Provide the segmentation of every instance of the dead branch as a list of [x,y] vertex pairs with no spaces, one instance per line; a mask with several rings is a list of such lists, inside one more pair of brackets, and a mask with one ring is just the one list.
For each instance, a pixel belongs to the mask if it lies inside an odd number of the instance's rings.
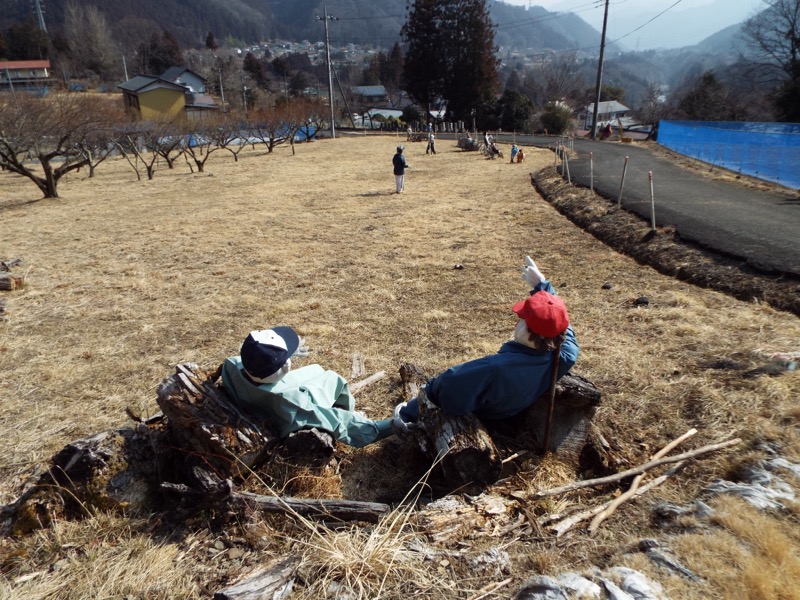
[[354,394],[359,391],[363,388],[376,382],[386,377],[386,371],[379,371],[360,381],[350,384],[350,391]]
[[[550,528],[556,535],[556,537],[560,537],[577,524],[594,516],[601,513],[611,505],[615,501],[612,500],[581,512],[575,514],[563,520]],[[636,489],[629,499],[635,498],[662,484],[668,478],[683,468],[685,462],[681,461],[674,466],[662,475],[644,485]]]
[[[603,511],[595,516],[588,529],[590,536],[594,534],[601,523],[606,519],[623,503],[632,498],[639,487],[646,473],[642,473],[635,477],[628,491],[622,494],[611,502]],[[697,433],[696,429],[692,428],[684,434],[671,442],[651,457],[651,460],[656,460],[661,458],[667,454],[684,441]]]
[[533,493],[533,498],[539,498],[561,494],[589,487],[599,486],[620,481],[629,477],[640,474],[662,465],[679,462],[729,447],[741,443],[740,437],[727,441],[709,445],[677,455],[650,461],[641,465],[616,474],[600,478],[575,482],[570,484]]

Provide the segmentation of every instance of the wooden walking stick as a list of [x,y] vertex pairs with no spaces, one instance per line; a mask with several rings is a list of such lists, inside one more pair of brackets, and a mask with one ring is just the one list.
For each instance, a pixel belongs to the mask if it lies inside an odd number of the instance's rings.
[[554,409],[554,404],[559,365],[560,361],[560,354],[561,342],[559,342],[554,351],[555,355],[553,360],[551,382],[549,393],[543,444],[543,449],[542,454],[547,454],[549,450],[550,444],[552,421]]

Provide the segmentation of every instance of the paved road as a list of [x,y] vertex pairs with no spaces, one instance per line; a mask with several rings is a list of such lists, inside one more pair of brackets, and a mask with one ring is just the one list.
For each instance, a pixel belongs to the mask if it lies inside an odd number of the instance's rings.
[[[594,187],[601,195],[617,200],[625,156],[629,158],[622,199],[623,207],[640,215],[649,221],[651,208],[648,172],[653,171],[656,225],[673,225],[682,238],[744,260],[755,268],[800,276],[800,194],[789,191],[784,193],[759,191],[732,183],[713,180],[677,166],[672,161],[658,157],[644,147],[614,142],[598,142],[580,139],[573,142],[578,157],[570,161],[569,167],[571,178],[587,188],[590,184],[589,152],[593,153]],[[555,138],[542,136],[517,136],[517,144],[551,147]],[[499,140],[511,142],[511,136],[501,135]]]

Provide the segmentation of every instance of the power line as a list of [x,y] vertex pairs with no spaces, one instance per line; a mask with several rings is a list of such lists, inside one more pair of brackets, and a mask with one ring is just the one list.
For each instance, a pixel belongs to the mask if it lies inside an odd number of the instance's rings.
[[684,0],[678,0],[666,9],[659,13],[649,20],[640,26],[635,29],[616,39],[612,42],[616,42],[638,31],[658,18],[682,2]]

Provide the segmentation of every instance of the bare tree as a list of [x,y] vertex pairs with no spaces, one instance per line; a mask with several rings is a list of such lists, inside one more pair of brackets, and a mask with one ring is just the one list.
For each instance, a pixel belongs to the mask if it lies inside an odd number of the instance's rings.
[[745,59],[749,65],[748,75],[757,82],[770,87],[774,95],[774,100],[783,121],[800,121],[800,0],[766,0],[767,8],[747,21],[743,28],[745,41],[750,51]]
[[535,92],[534,96],[537,104],[541,104],[568,99],[578,99],[582,91],[586,86],[586,82],[577,62],[577,55],[572,52],[564,52],[543,58],[534,68],[529,78],[532,82],[531,86]]
[[121,70],[118,66],[117,58],[119,52],[111,34],[111,30],[104,13],[94,6],[90,5],[82,5],[70,0],[66,7],[65,14],[65,33],[74,67],[83,75],[87,72],[93,72],[104,80],[116,76]]
[[[84,147],[103,134],[111,136],[117,114],[109,110],[107,99],[79,94],[62,94],[47,98],[40,98],[25,94],[0,96],[0,167],[28,178],[41,190],[45,198],[58,198],[57,188],[59,180],[66,174],[89,164],[92,160],[84,151]],[[31,162],[38,161],[38,166]]]
[[217,115],[213,120],[213,126],[208,129],[209,134],[213,142],[216,146],[229,152],[233,155],[235,162],[238,162],[238,156],[245,147],[247,143],[248,128],[238,113],[233,112]]
[[212,120],[198,120],[190,123],[190,132],[187,137],[187,141],[184,156],[192,169],[192,165],[189,161],[190,156],[199,173],[204,172],[205,164],[212,153],[220,148],[214,142],[213,132],[216,130],[216,123]]
[[287,105],[283,103],[271,108],[261,108],[255,111],[251,117],[252,135],[267,147],[268,153],[272,153],[275,147],[288,141],[292,138],[287,122],[287,118],[282,107]]

